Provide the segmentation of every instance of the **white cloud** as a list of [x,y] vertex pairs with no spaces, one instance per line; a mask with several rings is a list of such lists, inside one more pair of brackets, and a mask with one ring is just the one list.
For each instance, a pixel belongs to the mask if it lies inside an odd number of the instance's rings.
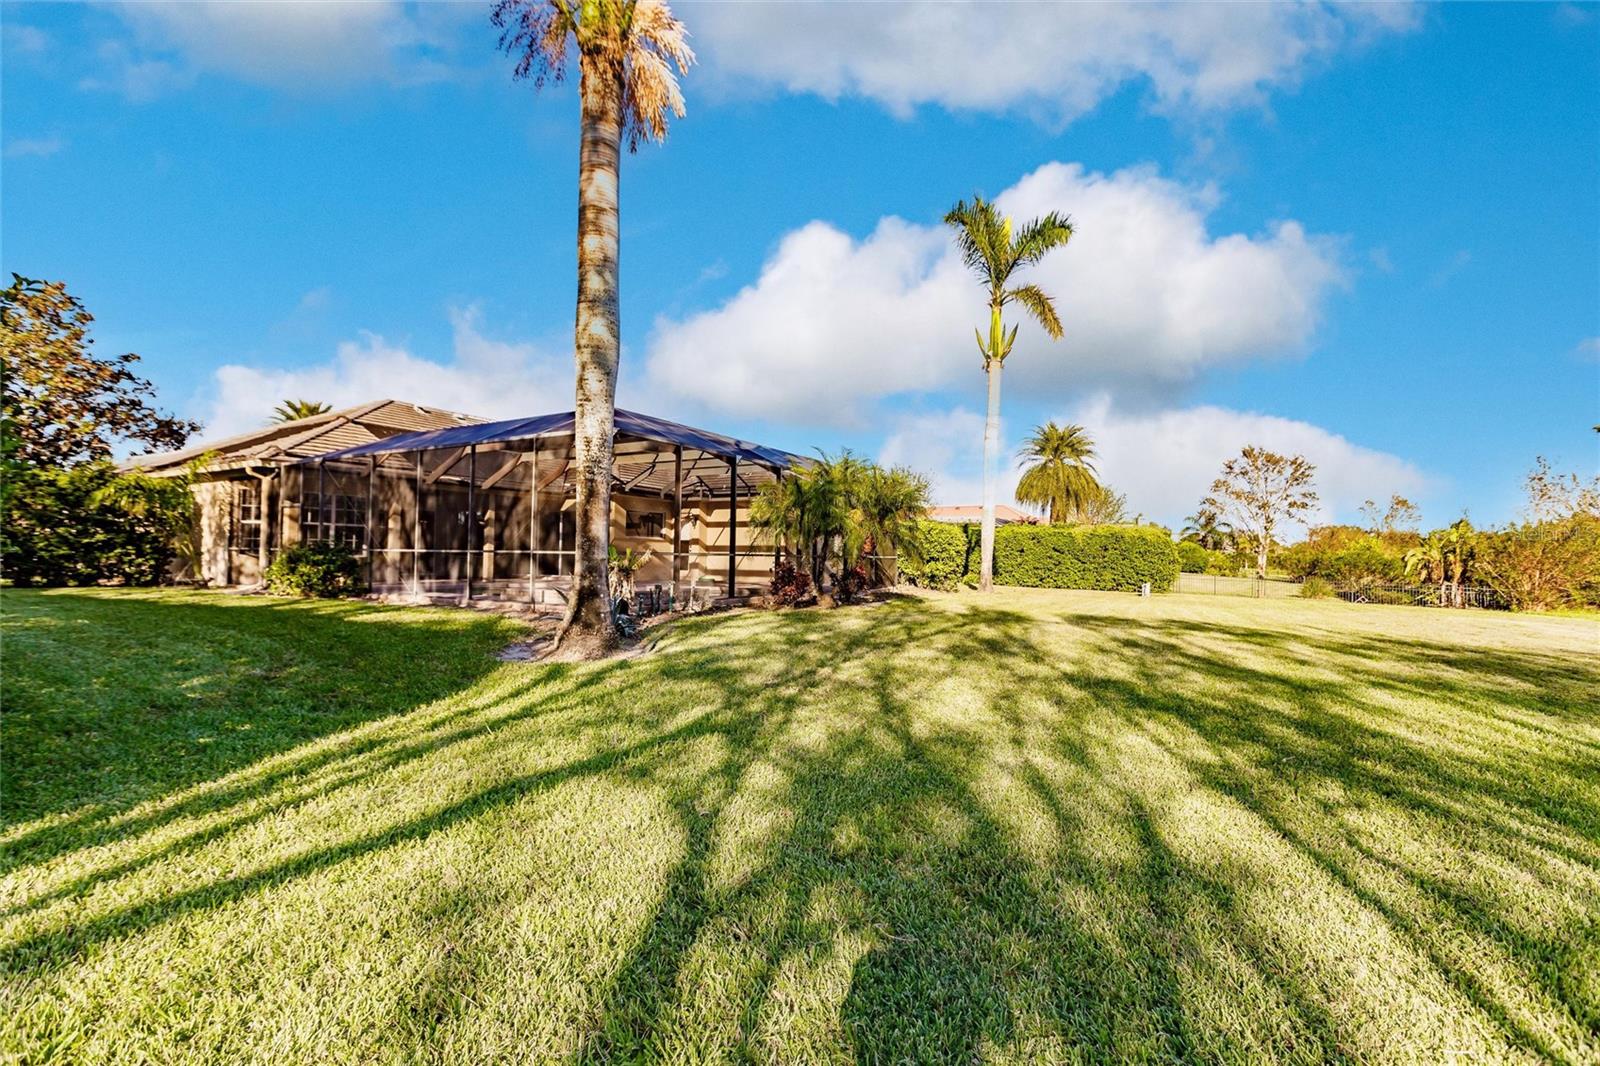
[[[1283,453],[1303,455],[1317,466],[1316,485],[1322,503],[1312,522],[1354,518],[1361,503],[1368,498],[1385,499],[1392,493],[1415,496],[1428,488],[1430,479],[1404,458],[1360,446],[1338,434],[1308,422],[1208,405],[1131,413],[1115,410],[1106,396],[1098,396],[1060,412],[1055,420],[1085,425],[1096,444],[1096,468],[1102,482],[1127,496],[1128,513],[1177,527],[1208,492],[1224,461],[1251,443]],[[880,463],[906,465],[930,477],[935,504],[975,504],[981,501],[983,416],[967,408],[908,414],[896,419],[877,456]],[[996,500],[1012,505],[1021,472],[1015,457],[1019,441],[1008,438],[1002,425]]]
[[214,395],[206,422],[206,438],[224,437],[267,423],[276,404],[287,398],[327,402],[337,409],[388,397],[485,417],[498,418],[569,409],[572,405],[572,359],[538,350],[533,344],[494,340],[481,332],[479,308],[472,306],[452,309],[453,357],[443,362],[421,357],[373,332],[340,344],[331,362],[307,367],[282,369],[229,364],[216,370]]
[[332,295],[332,286],[325,285],[306,291],[298,301],[296,309],[297,313],[309,313],[323,310],[329,305]]
[[1053,124],[1072,120],[1130,82],[1147,81],[1158,109],[1200,111],[1260,103],[1269,89],[1296,85],[1307,72],[1336,53],[1418,25],[1420,12],[1409,4],[1033,4],[1029,3],[751,4],[682,4],[682,13],[714,73],[835,99],[852,94],[867,97],[904,116],[924,102],[962,110],[1029,110]]
[[1141,413],[1117,413],[1103,396],[1080,405],[1069,418],[1088,427],[1096,442],[1102,479],[1127,494],[1130,510],[1167,523],[1179,522],[1206,494],[1225,460],[1250,443],[1282,453],[1303,455],[1317,466],[1316,485],[1322,503],[1314,522],[1354,517],[1362,501],[1369,498],[1387,498],[1389,494],[1415,495],[1427,488],[1427,478],[1410,461],[1358,445],[1340,435],[1310,423],[1271,415],[1206,406]]
[[[1250,443],[1283,453],[1303,455],[1317,466],[1316,485],[1322,503],[1312,522],[1353,519],[1365,498],[1385,499],[1392,493],[1414,496],[1429,488],[1429,480],[1416,466],[1401,457],[1360,446],[1327,429],[1302,421],[1208,405],[1143,412],[1119,412],[1101,395],[1063,412],[1056,420],[1084,425],[1096,443],[1095,465],[1102,482],[1127,495],[1129,513],[1177,527],[1207,493],[1225,460]],[[898,420],[878,456],[880,462],[903,463],[931,477],[934,502],[942,504],[975,504],[981,500],[982,474],[981,450],[983,419],[976,413],[958,407],[950,411],[908,415]],[[1020,474],[1015,458],[1016,444],[1002,435],[997,500],[1011,504]]]
[[133,32],[130,41],[109,41],[101,46],[101,72],[79,82],[81,88],[114,90],[140,102],[192,84],[200,73],[224,74],[257,85],[301,91],[373,81],[394,85],[426,83],[448,76],[450,55],[468,5],[422,5],[414,8],[392,0],[349,2],[342,0],[152,0],[116,5],[116,11]]
[[[907,414],[896,418],[893,429],[879,449],[876,459],[882,465],[907,467],[930,478],[931,499],[940,506],[981,503],[982,481],[982,438],[985,420],[982,414],[959,407],[948,411]],[[1018,476],[1012,463],[1005,460],[1012,450],[1006,447],[1003,424],[997,500],[1011,503]]]
[[[1169,391],[1211,365],[1297,350],[1310,338],[1327,291],[1342,280],[1337,243],[1286,220],[1257,235],[1209,235],[1205,218],[1219,199],[1214,188],[1180,186],[1146,166],[1103,176],[1073,164],[1050,163],[1026,176],[997,199],[1003,209],[1025,219],[1053,209],[1072,214],[1075,238],[1031,273],[1056,298],[1067,336],[1055,344],[1026,322],[1007,368],[1007,387],[1045,396],[1097,384],[1149,392]],[[859,242],[826,222],[811,223],[784,236],[757,280],[716,309],[656,323],[644,358],[650,387],[715,410],[809,422],[860,423],[871,400],[893,394],[937,391],[955,382],[981,381],[973,328],[984,319],[982,292],[960,262],[946,228],[888,217]]]
[[1573,354],[1583,361],[1600,362],[1600,335],[1582,339],[1573,349]]
[[14,16],[18,9],[13,8],[10,15],[13,20],[0,27],[0,39],[6,51],[29,55],[40,55],[50,50],[52,43],[50,35],[37,27],[15,23]]
[[34,157],[46,158],[57,154],[66,148],[66,142],[59,134],[36,138],[16,138],[6,142],[3,153],[6,158]]

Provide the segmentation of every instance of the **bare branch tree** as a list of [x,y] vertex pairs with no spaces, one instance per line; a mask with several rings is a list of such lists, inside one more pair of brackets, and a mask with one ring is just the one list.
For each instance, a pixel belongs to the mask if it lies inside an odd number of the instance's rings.
[[1280,525],[1289,521],[1305,521],[1305,516],[1319,501],[1313,486],[1315,466],[1302,456],[1285,456],[1248,444],[1238,457],[1228,459],[1201,506],[1229,519],[1234,528],[1249,535],[1256,545],[1258,577],[1266,575],[1269,550]]

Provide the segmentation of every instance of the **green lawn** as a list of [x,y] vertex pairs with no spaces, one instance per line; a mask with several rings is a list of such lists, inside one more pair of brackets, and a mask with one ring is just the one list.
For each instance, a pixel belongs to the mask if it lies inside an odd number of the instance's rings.
[[27,1063],[310,1063],[624,1061],[1600,1061],[1600,626],[1592,620],[1357,606],[1335,602],[1021,591],[911,599],[860,609],[712,616],[672,626],[646,656],[586,667],[495,662],[514,625],[467,612],[288,602],[208,593],[4,592],[3,862],[0,866],[0,1056]]

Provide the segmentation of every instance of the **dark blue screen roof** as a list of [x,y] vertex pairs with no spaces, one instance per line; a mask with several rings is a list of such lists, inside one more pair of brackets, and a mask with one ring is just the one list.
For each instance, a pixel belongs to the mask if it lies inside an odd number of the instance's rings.
[[[400,434],[304,460],[310,462],[511,441],[572,434],[575,413],[569,412],[447,427],[441,429]],[[796,455],[647,415],[616,409],[614,420],[617,435],[683,446],[726,458],[784,469],[804,460]]]

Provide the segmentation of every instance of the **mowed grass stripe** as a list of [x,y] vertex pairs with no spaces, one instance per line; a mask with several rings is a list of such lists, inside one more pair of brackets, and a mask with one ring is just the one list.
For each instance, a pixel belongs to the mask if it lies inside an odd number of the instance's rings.
[[515,624],[470,612],[303,603],[210,593],[6,592],[3,868],[0,878],[0,1053],[27,1062],[1107,1061],[1591,1061],[1600,1056],[1600,627],[1591,621],[1306,602],[1029,591],[920,597],[862,609],[722,615],[674,623],[645,657],[580,667],[495,662]]

